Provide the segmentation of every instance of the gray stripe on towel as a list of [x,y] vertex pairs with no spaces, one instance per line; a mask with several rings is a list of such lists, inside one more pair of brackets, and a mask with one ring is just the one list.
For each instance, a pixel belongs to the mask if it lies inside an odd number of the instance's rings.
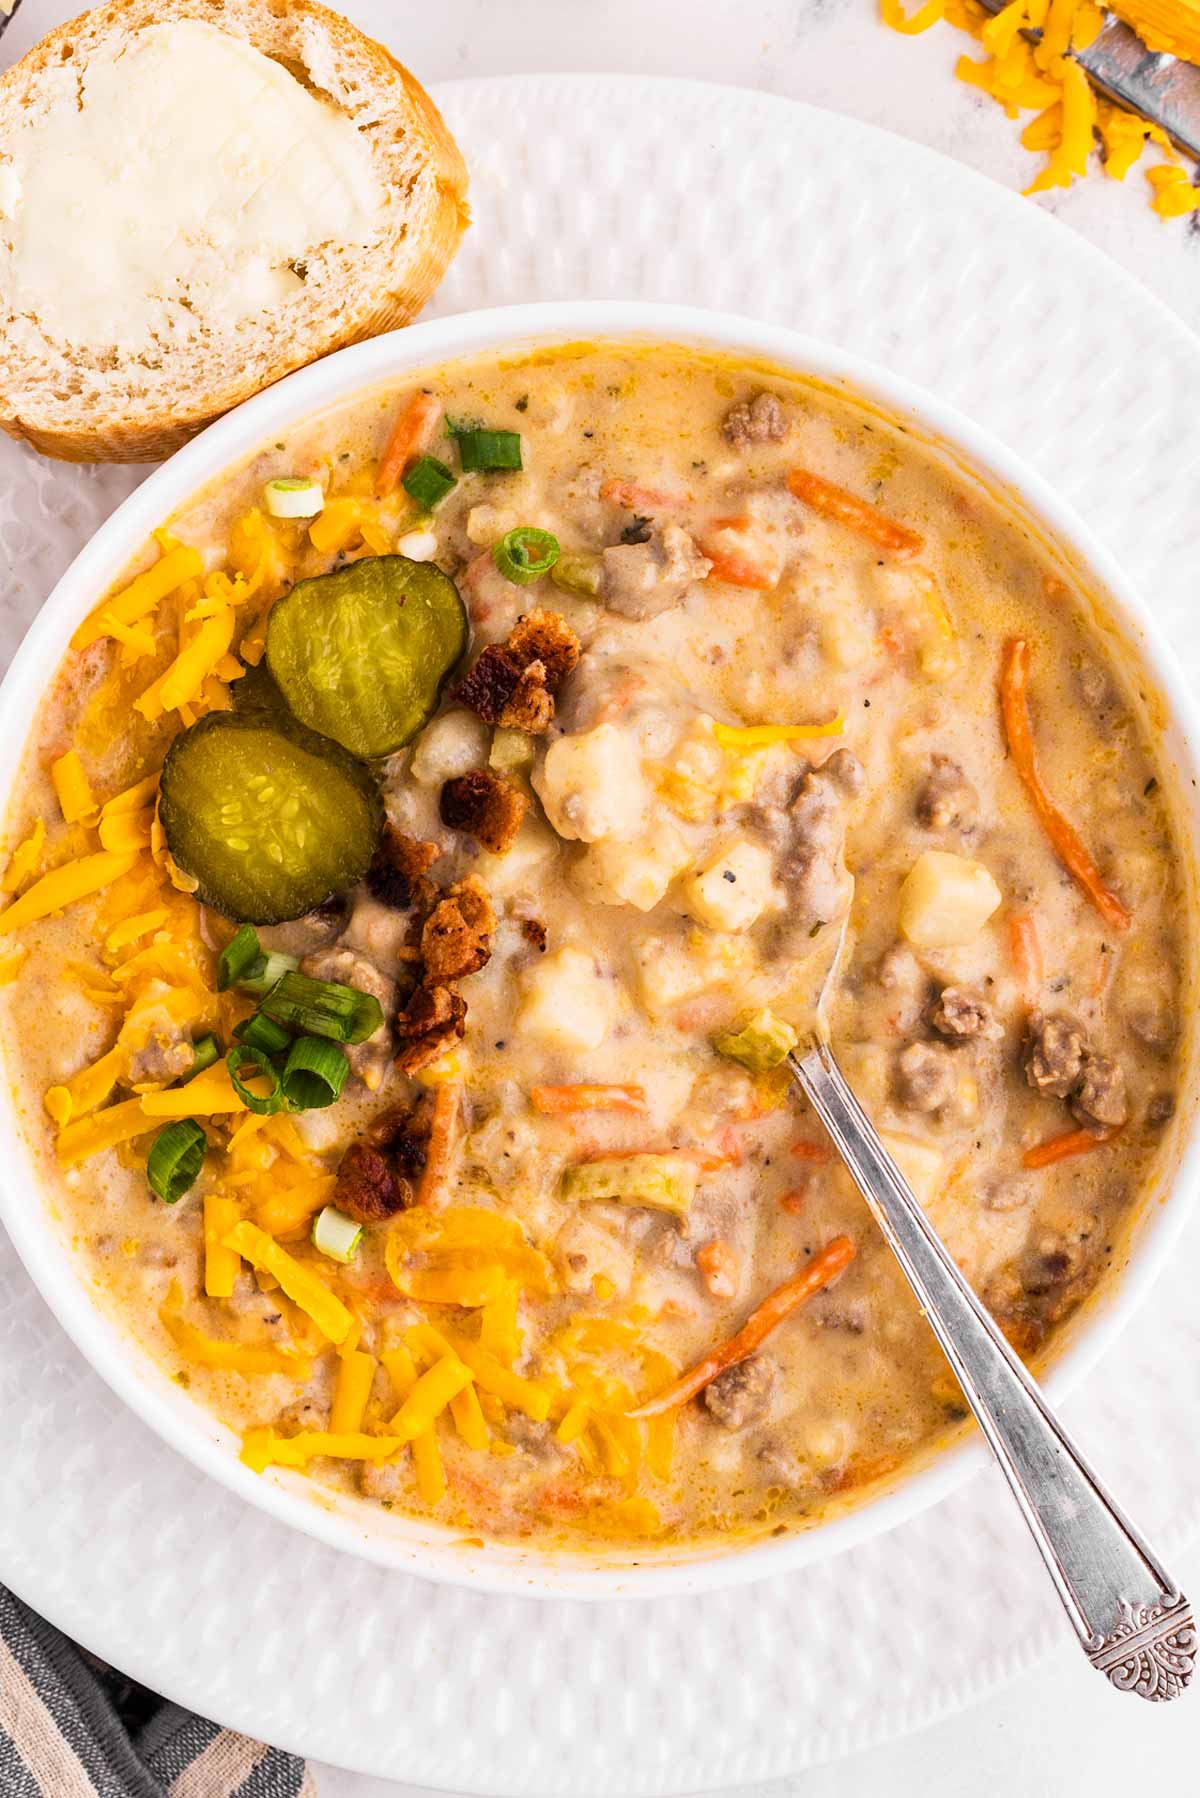
[[4,1793],[4,1798],[44,1798],[20,1756],[11,1738],[4,1730],[0,1728],[0,1793]]

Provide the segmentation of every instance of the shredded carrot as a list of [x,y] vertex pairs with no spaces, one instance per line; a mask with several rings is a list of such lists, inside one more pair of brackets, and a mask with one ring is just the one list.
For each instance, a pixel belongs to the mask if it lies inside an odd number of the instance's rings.
[[695,1261],[706,1288],[713,1297],[727,1299],[736,1297],[739,1271],[737,1258],[730,1244],[725,1239],[715,1238],[701,1247],[696,1253]]
[[808,1196],[803,1190],[797,1189],[784,1193],[780,1199],[780,1208],[791,1215],[800,1215],[806,1207],[808,1200]]
[[1010,950],[1026,1004],[1032,1005],[1036,1002],[1045,978],[1044,962],[1036,918],[1031,912],[1012,913],[1009,919]]
[[386,497],[395,490],[407,468],[408,463],[425,448],[442,413],[442,403],[433,395],[419,390],[402,407],[396,419],[379,464],[376,477],[376,494],[380,499]]
[[823,1164],[830,1160],[830,1151],[827,1144],[817,1141],[800,1139],[791,1146],[791,1154],[797,1159],[815,1164]]
[[1041,824],[1063,864],[1107,923],[1116,930],[1126,930],[1132,921],[1131,914],[1105,884],[1076,831],[1053,801],[1041,778],[1029,716],[1027,693],[1030,652],[1026,639],[1014,638],[1007,643],[1001,675],[1001,703],[1007,741],[1018,773],[1030,796]]
[[787,483],[792,494],[821,515],[845,526],[880,547],[898,556],[911,556],[923,548],[924,540],[919,534],[885,516],[874,507],[846,490],[805,469],[794,469],[788,474]]
[[771,591],[778,585],[778,576],[775,571],[757,563],[745,555],[724,555],[707,549],[703,551],[712,565],[706,578],[743,588],[761,591]]
[[650,513],[678,508],[684,503],[682,496],[666,494],[624,479],[608,479],[602,483],[599,489],[600,499],[633,511]]
[[579,1112],[598,1111],[641,1113],[645,1111],[645,1091],[640,1085],[575,1084],[557,1086],[543,1085],[532,1088],[530,1096],[534,1110],[544,1115],[566,1115]]
[[752,1356],[775,1328],[798,1306],[826,1286],[851,1263],[856,1253],[855,1244],[846,1236],[838,1236],[790,1278],[772,1291],[748,1317],[742,1328],[654,1397],[627,1414],[635,1418],[649,1417],[687,1402],[721,1373]]
[[416,1200],[417,1205],[434,1208],[442,1202],[454,1151],[460,1114],[462,1087],[460,1082],[448,1082],[436,1088],[430,1132],[426,1148],[426,1160],[418,1185]]
[[725,1164],[740,1167],[744,1158],[744,1148],[735,1123],[724,1127],[716,1136],[716,1143]]
[[1028,1169],[1039,1169],[1087,1152],[1110,1141],[1120,1131],[1110,1130],[1099,1132],[1079,1128],[1046,1140],[1028,1149],[1022,1156],[1022,1165]]

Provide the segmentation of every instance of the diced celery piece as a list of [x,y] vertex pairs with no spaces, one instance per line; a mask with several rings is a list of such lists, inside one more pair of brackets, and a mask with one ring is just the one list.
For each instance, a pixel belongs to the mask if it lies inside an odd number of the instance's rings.
[[713,1038],[713,1047],[720,1054],[739,1063],[754,1075],[768,1072],[782,1061],[798,1042],[797,1032],[787,1023],[765,1008],[747,1022],[740,1031]]
[[611,1200],[631,1205],[665,1210],[680,1216],[686,1215],[694,1198],[698,1175],[695,1163],[682,1155],[662,1154],[641,1154],[601,1159],[569,1168],[563,1177],[563,1198],[574,1201]]
[[489,756],[489,765],[494,769],[504,771],[516,771],[530,767],[534,757],[534,741],[529,734],[521,730],[500,726],[495,730]]
[[600,593],[603,573],[603,562],[599,553],[587,551],[562,551],[550,572],[552,582],[565,591],[594,598]]

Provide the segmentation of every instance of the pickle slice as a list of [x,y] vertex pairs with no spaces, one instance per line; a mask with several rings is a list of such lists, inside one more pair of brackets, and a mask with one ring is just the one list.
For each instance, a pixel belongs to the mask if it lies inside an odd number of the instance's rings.
[[293,719],[261,713],[215,712],[206,716],[174,740],[161,771],[159,813],[170,854],[182,870],[199,882],[196,898],[234,920],[269,925],[293,919],[358,883],[372,860],[384,818],[381,796],[369,770],[339,746],[306,730]]
[[269,616],[266,660],[289,709],[306,725],[363,758],[386,756],[404,745],[420,730],[436,709],[444,683],[467,646],[467,617],[453,581],[435,566],[395,555],[362,559],[338,571],[300,582],[275,604]]

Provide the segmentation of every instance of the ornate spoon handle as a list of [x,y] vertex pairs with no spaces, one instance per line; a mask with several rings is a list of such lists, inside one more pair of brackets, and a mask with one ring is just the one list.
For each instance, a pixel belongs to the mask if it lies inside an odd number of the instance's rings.
[[820,1043],[790,1061],[792,1072],[820,1117],[902,1267],[1006,1477],[1088,1658],[1116,1687],[1153,1701],[1178,1697],[1194,1676],[1197,1630],[1189,1604],[1074,1447],[1025,1369],[954,1264],[842,1075],[829,1048]]

